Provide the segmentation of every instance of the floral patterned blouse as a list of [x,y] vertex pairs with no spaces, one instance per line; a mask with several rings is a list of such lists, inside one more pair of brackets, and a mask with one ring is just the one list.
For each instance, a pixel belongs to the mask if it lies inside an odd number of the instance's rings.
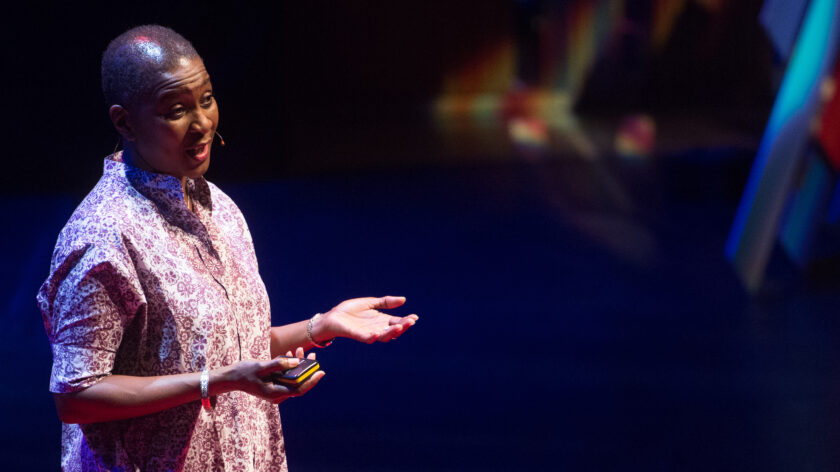
[[[121,162],[121,152],[105,160],[103,176],[60,232],[52,260],[51,271],[37,297],[54,356],[49,390],[56,393],[70,393],[92,386],[109,375],[152,376],[197,372],[231,364],[243,359],[270,359],[270,309],[267,295],[260,277],[249,230],[237,205],[214,185],[201,178],[187,181],[186,189],[194,205],[194,213],[186,208],[180,183],[175,177],[140,170]],[[213,411],[205,411],[198,400],[157,413],[130,419],[82,425],[64,423],[62,434],[62,467],[69,471],[108,470],[251,471],[286,470],[286,459],[278,408],[271,403],[237,390],[217,397]]]

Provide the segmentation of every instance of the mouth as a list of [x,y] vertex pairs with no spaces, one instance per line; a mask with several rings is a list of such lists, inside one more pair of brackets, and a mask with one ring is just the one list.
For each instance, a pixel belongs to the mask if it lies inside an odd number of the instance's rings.
[[200,162],[205,160],[209,157],[210,151],[210,145],[211,141],[205,141],[207,142],[200,143],[192,147],[186,148],[185,153],[191,158]]

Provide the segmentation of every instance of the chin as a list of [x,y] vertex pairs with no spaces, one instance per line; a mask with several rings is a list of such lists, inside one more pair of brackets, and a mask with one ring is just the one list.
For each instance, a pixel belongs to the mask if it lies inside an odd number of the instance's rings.
[[196,179],[203,176],[207,171],[209,167],[209,156],[206,160],[196,167],[188,170],[185,174],[188,177],[192,179]]

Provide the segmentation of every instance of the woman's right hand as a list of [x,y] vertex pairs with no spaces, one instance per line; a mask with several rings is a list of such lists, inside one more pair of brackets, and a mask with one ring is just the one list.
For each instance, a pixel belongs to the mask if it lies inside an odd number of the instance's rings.
[[211,372],[209,387],[211,396],[235,390],[239,390],[264,399],[276,404],[289,398],[303,395],[316,385],[325,374],[321,371],[316,372],[296,389],[292,389],[273,383],[270,379],[270,373],[283,371],[296,367],[300,362],[300,358],[279,356],[268,361],[244,360],[230,366],[217,369]]

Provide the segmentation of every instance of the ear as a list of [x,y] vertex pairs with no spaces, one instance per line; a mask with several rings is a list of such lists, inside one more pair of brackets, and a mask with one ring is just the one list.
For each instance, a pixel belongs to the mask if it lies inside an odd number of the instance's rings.
[[120,134],[124,140],[129,142],[134,140],[134,134],[131,126],[128,121],[128,111],[123,106],[115,104],[109,108],[109,115],[115,128]]

